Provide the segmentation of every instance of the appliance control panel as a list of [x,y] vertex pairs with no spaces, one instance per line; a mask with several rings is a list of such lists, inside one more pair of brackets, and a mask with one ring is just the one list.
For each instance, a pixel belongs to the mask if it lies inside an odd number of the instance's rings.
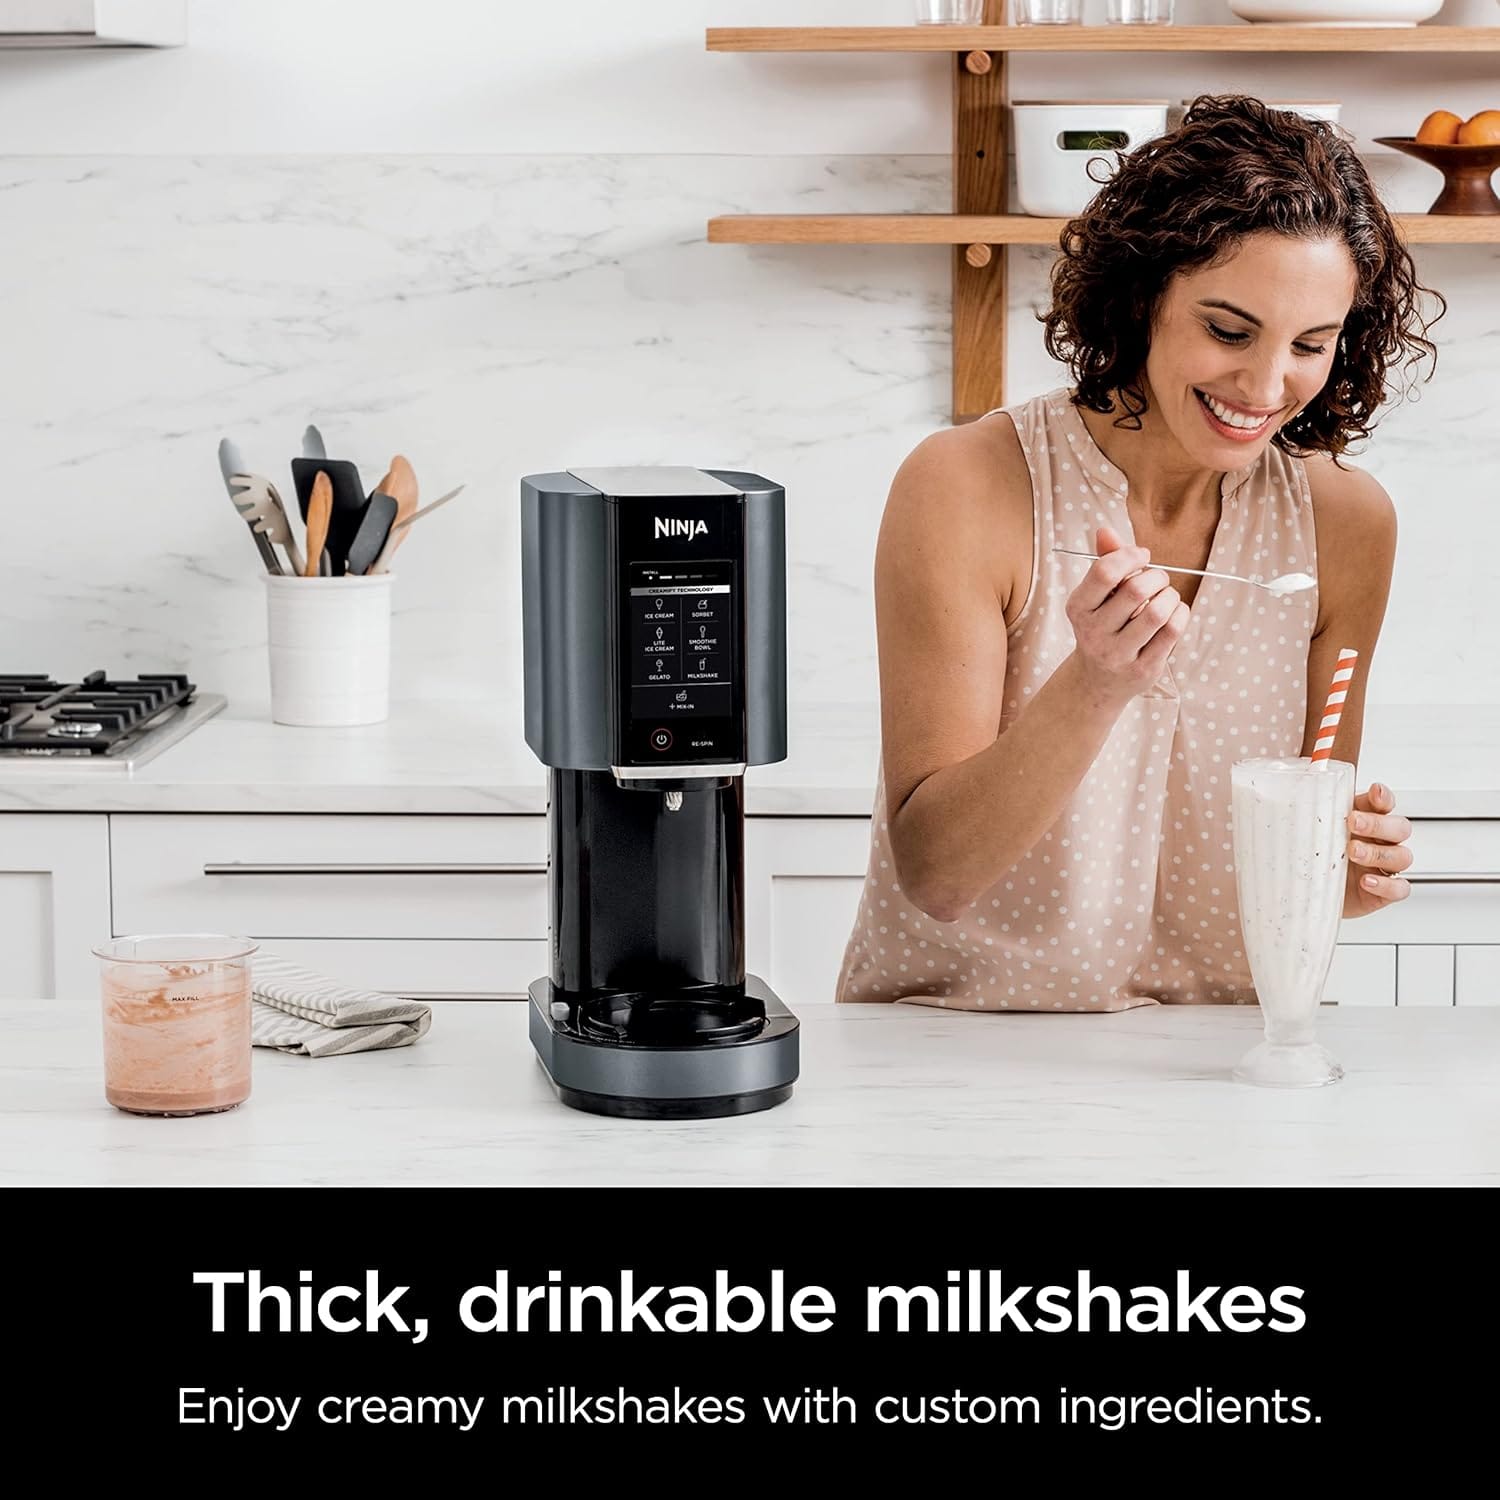
[[635,766],[686,763],[723,764],[744,760],[739,562],[725,544],[738,545],[738,506],[713,499],[688,508],[681,500],[654,508],[650,500],[621,502],[616,565],[617,687],[619,764]]

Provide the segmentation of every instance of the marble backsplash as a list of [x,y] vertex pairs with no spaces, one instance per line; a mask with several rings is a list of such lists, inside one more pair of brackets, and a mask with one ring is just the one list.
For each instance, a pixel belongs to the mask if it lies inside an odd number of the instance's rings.
[[[174,157],[0,158],[0,439],[11,476],[0,600],[5,666],[61,674],[179,669],[242,702],[266,697],[264,600],[255,551],[219,482],[214,447],[226,433],[289,495],[289,460],[309,420],[373,483],[397,450],[411,458],[429,496],[464,480],[466,495],[416,533],[400,557],[392,687],[401,696],[520,695],[517,476],[528,471],[589,464],[680,463],[757,469],[788,486],[793,704],[873,701],[877,688],[870,574],[879,515],[892,472],[919,438],[948,420],[948,256],[934,248],[707,246],[703,223],[716,212],[946,210],[947,162],[939,157]],[[1491,582],[1499,548],[1500,246],[1422,248],[1423,277],[1450,297],[1438,378],[1385,422],[1364,461],[1395,496],[1403,526],[1397,580],[1370,692],[1383,703],[1500,701],[1500,619]],[[1009,393],[1014,400],[1058,383],[1029,316],[1045,296],[1046,251],[1012,251]],[[1431,186],[1420,176],[1391,178],[1395,207],[1422,208]]]

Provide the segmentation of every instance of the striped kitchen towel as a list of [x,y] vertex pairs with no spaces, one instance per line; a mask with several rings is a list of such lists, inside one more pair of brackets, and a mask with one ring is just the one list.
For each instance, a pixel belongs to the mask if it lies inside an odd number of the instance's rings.
[[431,1024],[430,1006],[377,992],[341,986],[329,978],[263,952],[253,960],[252,995],[252,1044],[315,1057],[410,1045],[427,1032]]

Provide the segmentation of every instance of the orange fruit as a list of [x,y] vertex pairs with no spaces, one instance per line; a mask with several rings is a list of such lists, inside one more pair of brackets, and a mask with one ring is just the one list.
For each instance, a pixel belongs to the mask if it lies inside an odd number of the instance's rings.
[[1448,145],[1456,143],[1460,138],[1460,132],[1464,125],[1461,117],[1449,111],[1440,109],[1429,114],[1418,129],[1415,139],[1418,143],[1430,145]]
[[1479,112],[1462,125],[1457,134],[1457,143],[1467,145],[1493,145],[1500,144],[1500,109],[1492,109]]

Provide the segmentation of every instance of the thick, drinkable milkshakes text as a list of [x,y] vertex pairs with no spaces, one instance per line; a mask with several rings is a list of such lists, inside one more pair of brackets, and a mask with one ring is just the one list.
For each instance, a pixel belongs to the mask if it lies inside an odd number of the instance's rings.
[[[1296,1333],[1306,1324],[1302,1287],[1281,1285],[1272,1288],[1204,1282],[1182,1268],[1165,1284],[1115,1287],[1081,1269],[1067,1282],[1041,1284],[1018,1280],[1000,1268],[949,1270],[944,1284],[871,1285],[864,1288],[864,1327],[878,1333],[1059,1333],[1100,1331],[1146,1333]],[[713,1271],[709,1285],[653,1283],[628,1269],[576,1283],[554,1269],[539,1283],[522,1282],[503,1269],[461,1293],[453,1312],[464,1330],[478,1334],[585,1332],[671,1334],[769,1332],[821,1333],[833,1327],[839,1311],[833,1293],[824,1286],[790,1284],[783,1269],[741,1279],[724,1269]],[[411,1305],[420,1300],[409,1286],[388,1284],[379,1270],[365,1270],[359,1284],[317,1285],[312,1272],[301,1272],[296,1286],[282,1285],[253,1270],[193,1273],[194,1282],[209,1289],[212,1331],[224,1332],[233,1324],[253,1333],[393,1333],[423,1343],[430,1323]]]

